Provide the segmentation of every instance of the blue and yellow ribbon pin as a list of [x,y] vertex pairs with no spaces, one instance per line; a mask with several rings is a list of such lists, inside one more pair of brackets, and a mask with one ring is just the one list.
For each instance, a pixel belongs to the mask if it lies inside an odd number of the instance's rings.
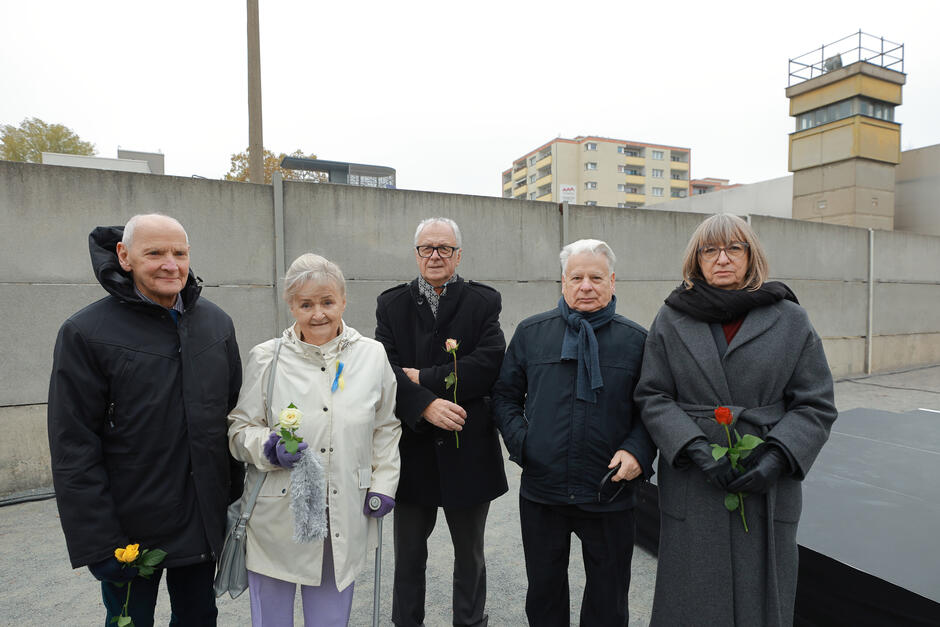
[[331,388],[331,392],[335,393],[339,388],[340,390],[344,389],[345,383],[343,375],[344,364],[341,362],[337,362],[336,371],[332,384]]

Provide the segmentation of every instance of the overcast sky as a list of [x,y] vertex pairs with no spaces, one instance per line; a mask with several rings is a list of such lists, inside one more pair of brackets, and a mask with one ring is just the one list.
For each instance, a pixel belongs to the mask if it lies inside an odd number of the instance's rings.
[[[501,172],[518,156],[558,136],[595,135],[692,148],[692,177],[715,176],[746,183],[787,175],[787,136],[794,128],[785,93],[789,59],[860,30],[904,44],[904,103],[895,113],[902,126],[902,150],[940,143],[940,49],[936,26],[940,9],[934,0],[823,2],[713,2],[669,0],[654,2],[489,2],[332,2],[260,0],[264,145],[275,152],[311,151],[321,158],[396,167],[399,188],[496,196],[501,195]],[[0,123],[16,124],[29,115],[65,125],[96,145],[99,156],[114,157],[118,147],[165,153],[167,174],[219,178],[228,171],[231,154],[247,148],[246,11],[245,1],[196,0],[155,2],[47,0],[32,2],[2,0],[0,48]]]

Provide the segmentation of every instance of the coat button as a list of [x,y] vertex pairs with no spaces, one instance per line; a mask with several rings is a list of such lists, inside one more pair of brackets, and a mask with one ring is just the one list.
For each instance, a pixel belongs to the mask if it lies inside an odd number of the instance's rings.
[[328,408],[327,407],[323,407],[323,411],[326,412],[328,412]]
[[325,367],[321,367],[321,371],[325,371],[326,369]]
[[338,492],[335,488],[332,492],[334,495],[338,493]]
[[286,493],[286,489],[282,489],[282,494],[285,494]]
[[331,452],[333,452],[333,448],[332,447],[328,450]]
[[442,446],[443,444],[443,439],[439,438],[435,440],[435,441],[438,446]]
[[325,453],[326,449],[325,448],[321,448],[320,451],[321,453]]
[[338,538],[339,538],[340,534],[337,532],[336,534],[335,532],[335,537]]

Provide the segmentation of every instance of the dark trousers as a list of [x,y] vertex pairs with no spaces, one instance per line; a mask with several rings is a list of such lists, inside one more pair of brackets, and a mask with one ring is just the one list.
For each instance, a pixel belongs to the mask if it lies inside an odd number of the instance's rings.
[[588,627],[622,627],[628,625],[628,595],[635,530],[634,511],[589,512],[572,505],[545,505],[520,497],[520,517],[528,583],[526,613],[530,625],[538,627],[568,626],[570,614],[568,571],[571,532],[581,540],[586,580],[580,614],[580,625]]
[[[186,566],[164,569],[157,569],[149,579],[138,577],[131,582],[128,614],[133,620],[135,627],[152,627],[154,623],[154,612],[160,581],[165,569],[172,616],[168,624],[183,627],[198,627],[215,626],[218,613],[212,586],[215,572],[215,562],[205,562]],[[127,583],[120,587],[110,582],[102,581],[102,591],[103,601],[107,611],[105,627],[114,627],[111,618],[121,615],[128,593]]]
[[[427,541],[435,526],[438,507],[397,503],[394,511],[394,544],[395,562],[392,619],[397,626],[418,627],[423,624],[425,612]],[[453,600],[453,625],[458,626],[485,626],[486,571],[483,546],[485,524],[489,507],[489,502],[466,508],[443,508],[454,549]]]

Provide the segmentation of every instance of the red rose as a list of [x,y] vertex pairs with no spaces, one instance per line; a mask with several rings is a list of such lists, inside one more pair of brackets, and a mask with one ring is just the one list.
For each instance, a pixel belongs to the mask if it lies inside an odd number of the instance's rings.
[[731,425],[733,422],[733,415],[731,411],[728,407],[720,406],[714,410],[715,419],[718,423],[724,425]]

